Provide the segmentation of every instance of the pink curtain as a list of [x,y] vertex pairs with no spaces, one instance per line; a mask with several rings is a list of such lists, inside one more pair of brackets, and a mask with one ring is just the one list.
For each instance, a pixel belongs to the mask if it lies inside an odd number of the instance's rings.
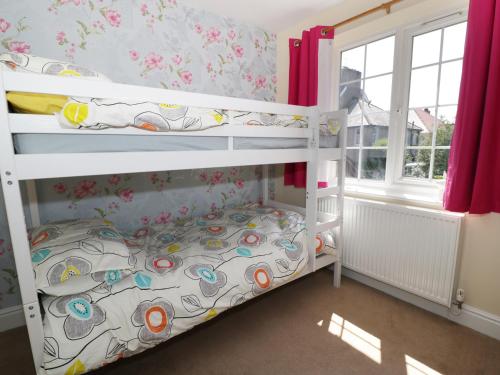
[[[318,61],[319,39],[333,39],[334,35],[333,27],[318,26],[302,32],[302,39],[289,39],[290,58],[289,75],[289,88],[288,103],[297,105],[308,106],[313,106],[317,104],[318,88]],[[292,185],[298,188],[306,188],[306,163],[285,164],[284,185]]]
[[444,198],[444,207],[449,211],[479,213],[500,212],[500,2],[495,0],[471,0],[469,7],[468,25],[464,57],[462,77],[456,123],[449,159],[448,176]]

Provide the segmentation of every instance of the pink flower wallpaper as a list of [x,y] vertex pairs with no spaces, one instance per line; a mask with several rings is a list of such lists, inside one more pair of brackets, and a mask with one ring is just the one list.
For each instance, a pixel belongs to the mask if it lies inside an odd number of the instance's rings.
[[206,11],[191,9],[174,0],[42,0],[38,1],[21,0],[14,2],[4,2],[0,6],[0,42],[4,50],[22,52],[76,62],[105,74],[115,81],[231,96],[274,100],[276,91],[275,55],[276,50],[274,34],[258,28],[242,24]]
[[[209,12],[184,6],[180,0],[18,0],[0,2],[0,51],[14,51],[74,62],[101,72],[117,82],[264,100],[274,100],[276,92],[276,38],[274,34]],[[260,178],[262,170],[258,167],[233,168],[76,178],[40,182],[38,186],[42,222],[82,217],[107,217],[125,231],[152,223],[166,223],[240,204],[261,200]],[[16,275],[8,231],[0,196],[0,309],[20,303]]]
[[132,230],[150,223],[158,223],[163,224],[190,216],[197,216],[237,205],[261,201],[261,188],[260,183],[262,172],[260,167],[234,167],[232,168],[204,169],[186,171],[158,172],[143,174],[132,174],[75,178],[68,178],[49,183],[45,182],[38,185],[41,217],[42,222],[56,221],[75,218],[100,217],[112,220],[121,230]]

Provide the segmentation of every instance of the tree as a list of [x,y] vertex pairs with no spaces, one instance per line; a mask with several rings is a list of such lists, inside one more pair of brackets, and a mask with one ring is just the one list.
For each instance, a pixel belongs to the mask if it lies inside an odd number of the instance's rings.
[[[445,146],[450,145],[454,127],[454,123],[452,123],[441,117],[441,119],[436,132],[436,146]],[[445,149],[441,150],[437,149],[434,156],[434,163],[433,178],[438,179],[443,178],[443,174],[447,171],[449,150]],[[418,150],[416,157],[417,162],[421,171],[424,176],[428,176],[430,163],[431,154],[430,150]],[[424,140],[421,145],[424,146],[432,146],[432,141],[429,137]]]

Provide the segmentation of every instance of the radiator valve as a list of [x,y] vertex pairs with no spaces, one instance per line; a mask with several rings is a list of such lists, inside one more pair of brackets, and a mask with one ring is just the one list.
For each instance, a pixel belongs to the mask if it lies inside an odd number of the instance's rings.
[[465,293],[464,289],[460,288],[458,288],[456,294],[456,300],[458,304],[458,307],[461,308],[463,303],[464,303],[465,297]]
[[451,311],[452,314],[456,316],[460,315],[465,298],[465,293],[464,289],[459,288],[456,292],[455,301],[452,302]]

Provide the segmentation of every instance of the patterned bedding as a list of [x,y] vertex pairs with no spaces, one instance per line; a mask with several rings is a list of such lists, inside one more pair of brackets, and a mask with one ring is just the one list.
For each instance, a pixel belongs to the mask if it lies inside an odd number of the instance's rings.
[[298,213],[257,206],[212,213],[203,217],[181,220],[172,224],[143,228],[125,236],[125,242],[130,250],[129,263],[134,266],[131,276],[103,280],[101,285],[87,292],[61,297],[43,296],[45,341],[44,346],[44,368],[48,374],[82,373],[114,361],[140,352],[210,319],[227,309],[272,289],[298,276],[305,269],[308,259],[305,243],[305,224],[302,216]]
[[[156,103],[140,101],[121,101],[110,99],[68,97],[65,103],[65,97],[57,95],[14,93],[9,93],[8,98],[14,108],[26,113],[52,113],[49,109],[57,108],[54,112],[60,125],[64,127],[83,129],[94,129],[121,128],[130,126],[150,131],[196,131],[226,125],[250,125],[304,128],[308,126],[307,117],[299,115],[285,115],[265,113],[235,111],[184,106],[177,103]],[[59,76],[100,81],[110,81],[104,74],[71,63],[24,54],[8,52],[0,55],[0,70],[7,70]],[[339,122],[322,115],[320,119],[320,131],[322,136],[336,136],[340,128]]]
[[128,101],[118,101],[110,99],[80,98],[69,98],[62,110],[56,114],[59,122],[63,127],[92,129],[119,128],[130,126],[150,131],[193,131],[228,125],[250,125],[296,127],[307,127],[307,120],[302,116],[281,115],[262,113],[234,111],[219,109],[210,109],[166,103],[159,103]]
[[[225,125],[240,126],[271,126],[297,128],[308,128],[308,118],[300,115],[284,115],[254,112],[248,112],[192,107],[174,104],[126,101],[119,102],[111,99],[79,98],[69,98],[60,112],[56,113],[59,124],[64,127],[83,129],[92,129],[121,128],[130,126],[154,132],[183,131],[197,131]],[[338,120],[328,118],[324,113],[320,118],[319,130],[322,137],[328,137],[337,136],[340,129],[340,124]]]

